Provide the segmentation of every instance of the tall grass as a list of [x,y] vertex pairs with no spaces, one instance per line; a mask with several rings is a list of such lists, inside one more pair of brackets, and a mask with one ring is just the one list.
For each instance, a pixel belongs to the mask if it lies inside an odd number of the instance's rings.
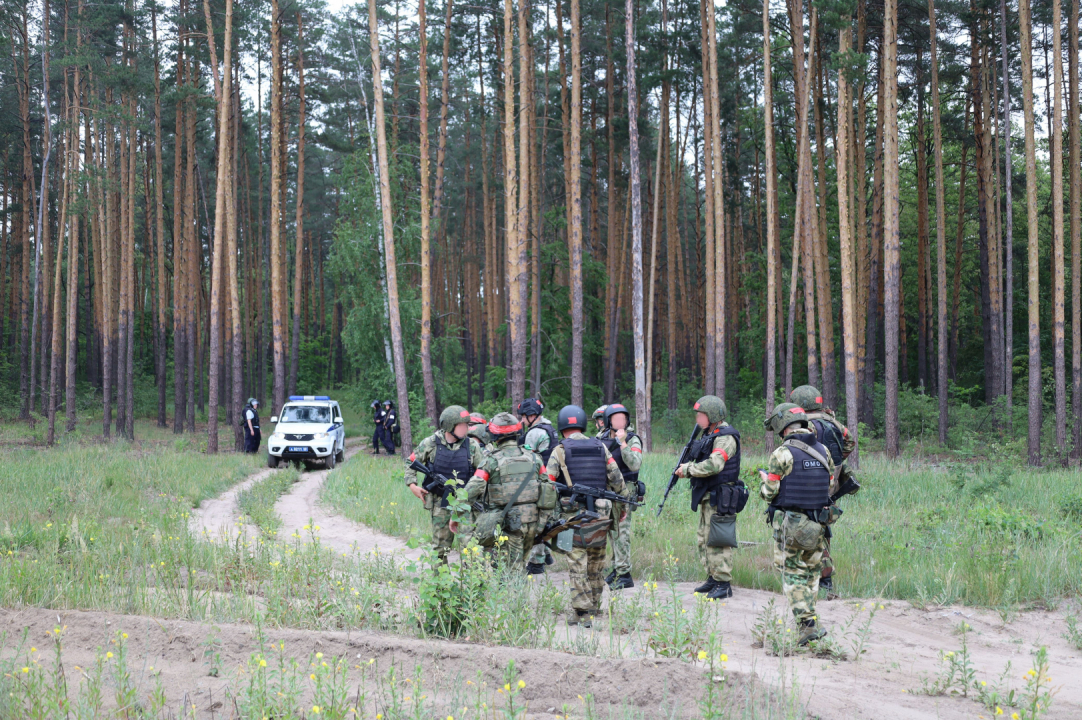
[[[832,528],[836,586],[845,595],[895,597],[923,604],[960,602],[982,607],[1038,603],[1048,605],[1082,590],[1082,577],[1070,569],[1082,565],[1082,541],[1074,508],[1082,508],[1077,471],[1018,468],[1008,465],[963,466],[895,461],[865,455],[859,477],[864,490],[841,501],[845,514]],[[675,454],[647,453],[640,475],[648,486],[647,504],[633,516],[633,573],[638,577],[661,577],[663,565],[673,557],[676,580],[696,580],[706,576],[698,560],[696,544],[697,513],[691,512],[689,483],[682,479],[670,495],[661,518],[654,517],[676,459]],[[359,455],[354,461],[330,474],[323,497],[343,514],[386,533],[406,537],[429,533],[428,515],[402,482],[401,464]],[[766,466],[766,455],[744,455],[743,475],[754,494],[738,520],[739,539],[745,544],[736,554],[733,579],[738,586],[780,590],[780,581],[773,566],[771,529],[765,524],[765,503],[758,499],[756,467]]]

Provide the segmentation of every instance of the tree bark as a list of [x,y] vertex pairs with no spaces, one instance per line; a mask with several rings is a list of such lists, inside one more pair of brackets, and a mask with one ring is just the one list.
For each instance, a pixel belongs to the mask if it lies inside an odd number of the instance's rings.
[[1000,0],[1000,33],[1003,79],[1003,106],[1005,189],[1005,230],[1004,234],[1005,276],[1004,341],[1004,391],[1006,398],[1006,415],[1009,434],[1013,437],[1013,310],[1014,306],[1013,233],[1013,200],[1012,195],[1013,179],[1011,143],[1012,130],[1009,73],[1010,52],[1007,39],[1006,20],[1006,0]]
[[381,193],[381,214],[385,244],[385,257],[389,302],[390,327],[393,352],[395,377],[398,401],[398,418],[401,429],[403,455],[411,454],[413,449],[411,431],[409,402],[399,302],[391,190],[390,185],[388,152],[385,123],[384,104],[380,59],[378,26],[376,14],[376,0],[368,0],[368,12],[377,136]]
[[436,406],[435,388],[431,358],[432,331],[431,326],[432,307],[431,248],[430,167],[430,150],[428,120],[428,87],[426,5],[425,0],[419,0],[418,9],[419,56],[418,61],[419,87],[419,142],[420,204],[421,325],[420,346],[426,413],[433,427],[438,427],[438,410]]
[[1028,236],[1027,267],[1028,283],[1028,353],[1029,357],[1028,410],[1028,461],[1031,466],[1039,466],[1041,462],[1042,389],[1041,376],[1039,270],[1039,221],[1037,201],[1036,149],[1034,132],[1035,122],[1034,112],[1031,25],[1029,0],[1019,0],[1019,17],[1020,31],[1026,166],[1026,192]]
[[583,403],[583,337],[584,329],[583,304],[582,237],[581,166],[582,82],[582,66],[580,0],[570,0],[571,47],[571,95],[570,100],[571,122],[570,162],[571,192],[570,267],[570,284],[572,323],[571,382],[571,403],[581,407]]
[[893,459],[899,455],[898,399],[899,343],[899,317],[895,309],[899,306],[900,288],[899,182],[898,164],[897,51],[898,47],[897,28],[897,0],[884,0],[883,79],[886,122],[884,132],[884,167],[883,216],[884,265],[885,347],[886,399],[885,430],[887,456]]
[[724,171],[720,137],[720,109],[717,52],[716,9],[714,3],[710,1],[707,14],[707,31],[709,36],[710,94],[711,111],[709,116],[711,148],[711,167],[714,177],[713,185],[714,243],[714,294],[711,303],[717,303],[714,311],[715,329],[713,353],[715,378],[714,393],[724,400],[726,381],[726,339],[728,312],[727,302],[729,293],[723,186]]
[[[1082,179],[1080,175],[1082,158],[1082,104],[1079,92],[1079,0],[1072,0],[1070,4],[1069,21],[1068,69],[1069,87],[1069,140],[1070,236],[1072,259],[1071,290],[1072,306],[1072,382],[1073,450],[1072,455],[1076,462],[1082,455]],[[1012,276],[1008,268],[1008,280]]]
[[[535,151],[531,144],[532,96],[529,87],[531,56],[529,45],[529,27],[530,21],[529,0],[520,0],[518,18],[519,40],[519,85],[518,158],[519,166],[518,179],[519,183],[514,267],[516,275],[508,277],[511,282],[510,304],[514,315],[511,326],[514,331],[510,338],[512,346],[512,365],[517,368],[512,400],[516,402],[525,396],[529,331],[527,312],[529,307],[528,289],[529,271],[527,250],[533,230],[531,220],[530,179]],[[509,128],[513,131],[515,125],[511,124]]]
[[945,191],[944,185],[942,131],[941,122],[938,67],[936,14],[933,0],[928,0],[930,36],[931,100],[932,109],[936,197],[937,283],[937,351],[938,436],[940,445],[946,448],[948,441],[948,389],[947,366],[948,335],[947,320],[947,295]]
[[286,400],[286,375],[284,337],[286,302],[283,291],[284,279],[282,265],[283,250],[281,233],[282,215],[282,189],[284,169],[284,160],[282,148],[282,96],[281,20],[278,0],[271,0],[271,30],[270,35],[272,76],[271,85],[270,196],[270,256],[272,312],[273,373],[274,379],[273,402],[270,413],[276,416]]
[[1052,211],[1053,294],[1052,310],[1055,426],[1055,436],[1057,460],[1065,462],[1067,454],[1066,436],[1067,424],[1065,346],[1065,278],[1063,196],[1062,100],[1063,80],[1061,37],[1062,19],[1061,0],[1052,0],[1053,99],[1050,160],[1052,185],[1051,197]]
[[[843,66],[838,73],[838,115],[836,149],[840,252],[841,256],[844,375],[846,399],[846,424],[852,437],[856,440],[858,431],[857,392],[857,370],[855,273],[854,250],[850,216],[849,195],[848,191],[850,162],[849,155],[851,104],[847,71]],[[846,57],[849,51],[851,29],[849,24],[850,18],[845,17],[846,24],[839,30],[839,56]]]
[[646,379],[646,361],[644,343],[642,229],[641,196],[639,157],[637,74],[635,54],[634,0],[625,0],[625,27],[627,66],[627,86],[629,129],[629,175],[632,234],[632,303],[636,421],[640,433],[649,438],[650,423]]
[[303,21],[298,12],[298,57],[297,61],[298,83],[298,115],[297,162],[294,271],[293,294],[293,304],[289,380],[289,393],[296,393],[298,389],[299,355],[301,335],[301,323],[302,301],[306,288],[304,280],[305,262],[304,206],[305,140],[306,111],[303,54]]
[[[765,411],[767,417],[773,413],[776,387],[777,291],[779,266],[774,260],[777,253],[778,240],[774,218],[777,211],[777,177],[774,133],[773,94],[770,30],[769,0],[763,0],[764,123],[767,246],[766,255],[767,277],[766,361]],[[764,442],[766,448],[773,448],[773,434],[767,429]]]

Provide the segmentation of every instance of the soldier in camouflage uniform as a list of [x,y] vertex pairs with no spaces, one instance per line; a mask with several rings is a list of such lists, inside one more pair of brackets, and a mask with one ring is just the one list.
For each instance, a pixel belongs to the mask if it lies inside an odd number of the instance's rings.
[[608,405],[602,405],[595,410],[591,416],[591,418],[595,425],[595,431],[598,436],[605,430],[605,411]]
[[[560,441],[559,436],[549,420],[543,416],[544,405],[537,398],[526,398],[517,405],[516,409],[524,429],[519,438],[519,445],[539,455],[543,464],[547,464],[552,452]],[[534,546],[527,565],[527,573],[532,575],[544,574],[546,565],[551,565],[554,560],[547,546],[540,543]],[[548,511],[542,511],[541,526],[549,519]]]
[[826,447],[818,442],[802,408],[792,403],[782,403],[763,423],[784,439],[770,457],[767,471],[760,471],[761,479],[760,496],[769,502],[768,518],[774,530],[774,566],[781,572],[783,589],[795,618],[801,627],[800,646],[823,637],[827,632],[818,624],[815,607],[823,556],[826,546],[826,524],[830,516],[829,488],[834,476],[834,464]]
[[711,394],[700,398],[694,405],[696,420],[703,433],[689,453],[691,460],[676,468],[677,477],[691,477],[692,497],[691,511],[698,511],[700,516],[697,537],[699,553],[708,576],[705,582],[695,589],[694,593],[705,593],[709,599],[724,599],[732,596],[731,579],[734,556],[734,547],[711,547],[707,545],[711,518],[717,510],[715,494],[722,485],[734,484],[739,481],[740,458],[740,433],[725,421],[727,409],[723,400]]
[[[534,537],[538,528],[540,483],[545,476],[544,467],[538,455],[519,446],[517,440],[523,424],[511,413],[498,413],[487,427],[496,446],[485,456],[466,485],[467,498],[471,504],[480,501],[486,511],[501,510],[513,503],[501,527],[507,540],[498,546],[498,554],[512,569],[521,570],[534,544]],[[452,522],[451,529],[457,531],[457,523]]]
[[445,562],[453,543],[453,534],[449,526],[451,512],[446,500],[433,496],[421,486],[425,478],[419,481],[416,472],[410,468],[408,463],[417,460],[435,472],[464,485],[484,459],[484,453],[479,443],[467,437],[469,413],[462,406],[450,405],[440,415],[440,430],[420,442],[408,460],[405,472],[405,480],[411,492],[424,503],[425,509],[430,511],[434,545],[439,558]]
[[[582,432],[587,428],[586,412],[577,406],[565,406],[560,412],[557,424],[564,440],[553,451],[546,469],[549,480],[558,485],[584,485],[608,490],[623,495],[626,491],[623,477],[610,453],[599,440],[590,438]],[[604,584],[602,574],[605,558],[604,533],[600,533],[601,543],[599,547],[581,547],[579,540],[582,536],[577,530],[575,546],[567,556],[572,585],[572,609],[567,618],[568,625],[580,624],[586,627],[592,627],[592,617],[599,613]],[[564,497],[560,502],[561,511],[569,518],[584,508]],[[613,510],[608,500],[597,500],[595,506],[602,518],[607,518]]]
[[[837,470],[835,480],[831,483],[830,494],[834,495],[846,475],[853,476],[852,471],[843,464],[856,447],[856,440],[846,427],[837,420],[833,411],[823,406],[823,399],[819,389],[809,385],[804,385],[794,389],[790,395],[790,401],[804,409],[808,420],[816,434],[818,441],[828,449]],[[832,579],[834,564],[830,552],[831,537],[828,535],[823,558],[823,568],[819,587],[829,594],[833,589]]]
[[[646,488],[639,483],[639,472],[642,462],[643,449],[641,440],[630,426],[628,409],[623,404],[616,403],[606,406],[603,416],[605,427],[597,436],[605,445],[619,467],[625,483],[634,493],[639,503],[643,500],[641,491]],[[631,571],[631,522],[634,506],[621,506],[614,514],[612,527],[609,531],[608,542],[613,547],[613,569],[605,581],[613,591],[634,587]]]

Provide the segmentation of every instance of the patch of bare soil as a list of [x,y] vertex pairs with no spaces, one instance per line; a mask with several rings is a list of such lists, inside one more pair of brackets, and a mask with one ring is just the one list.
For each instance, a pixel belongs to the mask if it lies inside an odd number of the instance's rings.
[[247,489],[267,478],[275,470],[263,469],[253,474],[217,497],[205,500],[191,514],[188,525],[193,535],[205,539],[232,539],[238,530],[242,530],[250,539],[258,537],[258,528],[239,524],[240,516],[238,504],[238,496]]
[[[530,718],[549,718],[566,705],[580,716],[584,697],[591,695],[601,718],[626,706],[652,717],[662,716],[694,717],[705,679],[702,667],[673,659],[625,660],[592,658],[555,652],[410,639],[370,632],[318,632],[282,629],[265,630],[266,644],[283,642],[286,656],[298,659],[304,677],[312,657],[316,652],[370,668],[367,680],[371,714],[378,712],[375,674],[384,675],[393,662],[399,669],[399,677],[421,679],[434,704],[448,703],[456,690],[471,698],[478,683],[486,682],[489,694],[504,683],[504,671],[511,659],[525,687],[519,697],[527,701]],[[34,608],[0,611],[0,629],[8,638],[5,655],[11,656],[13,642],[26,634],[26,644],[49,648],[53,640],[46,632],[65,625],[63,660],[70,688],[78,687],[80,676],[75,667],[93,667],[96,652],[108,650],[118,631],[127,632],[128,667],[144,695],[154,686],[153,675],[159,674],[173,712],[194,705],[200,718],[230,718],[233,708],[227,688],[235,692],[246,682],[240,670],[259,647],[256,627],[245,625],[221,625],[84,611],[53,611]],[[213,678],[209,649],[219,654],[221,673]],[[355,687],[361,671],[354,669],[349,673]],[[739,687],[743,680],[731,675],[729,681]]]

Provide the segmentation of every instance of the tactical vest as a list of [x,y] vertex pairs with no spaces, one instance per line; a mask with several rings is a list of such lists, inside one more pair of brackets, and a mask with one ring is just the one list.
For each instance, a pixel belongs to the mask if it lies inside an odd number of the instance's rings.
[[772,503],[775,507],[800,510],[817,510],[830,505],[829,489],[830,483],[830,473],[828,468],[805,451],[791,445],[788,441],[794,439],[804,443],[813,448],[826,458],[828,451],[811,433],[809,434],[790,435],[783,444],[793,456],[793,467],[790,473],[784,476],[781,480],[779,492]]
[[442,437],[436,436],[436,452],[431,467],[434,472],[441,474],[450,479],[458,479],[462,485],[473,475],[475,469],[471,463],[470,443],[468,438],[456,449],[452,449],[447,445]]
[[713,452],[714,442],[717,437],[728,436],[733,437],[736,443],[736,451],[727,459],[721,472],[713,475],[700,477],[691,477],[692,501],[692,510],[696,511],[705,494],[712,492],[722,485],[735,483],[739,482],[739,476],[741,457],[741,445],[739,432],[731,426],[721,426],[713,432],[706,435],[699,439],[690,454],[692,462],[701,462],[709,458]]
[[[260,431],[260,420],[258,412],[254,406],[249,405],[245,407],[245,411],[252,411],[254,416],[251,421],[251,424],[253,431]],[[243,418],[244,420],[243,424],[246,432],[248,428],[248,423],[246,418]],[[241,414],[246,416],[246,412]]]
[[568,475],[573,485],[582,485],[602,489],[607,489],[607,462],[605,445],[598,439],[564,439],[562,445],[565,450],[565,463]]
[[541,422],[536,425],[525,429],[519,436],[517,442],[520,447],[524,447],[525,443],[526,437],[531,431],[538,428],[544,430],[549,438],[549,444],[548,448],[538,453],[541,457],[543,464],[547,467],[551,454],[556,447],[561,441],[551,423],[545,422]]
[[841,433],[833,423],[825,419],[815,419],[810,421],[815,430],[818,442],[826,447],[833,462],[838,466],[845,459],[843,454]]
[[[614,459],[623,476],[625,483],[633,483],[638,481],[639,471],[632,471],[626,464],[623,459],[619,441],[616,437],[610,437],[607,435],[604,437],[598,437],[608,450]],[[626,442],[630,443],[632,438],[639,437],[637,434],[628,432],[626,436]],[[607,429],[604,433],[610,433]]]
[[[537,470],[535,457],[532,452],[510,445],[502,445],[490,456],[497,461],[497,471],[490,479],[487,490],[487,505],[491,508],[501,509],[515,497],[515,505],[534,504],[538,501],[540,489],[540,477]],[[516,499],[515,494],[521,485],[522,489]]]

